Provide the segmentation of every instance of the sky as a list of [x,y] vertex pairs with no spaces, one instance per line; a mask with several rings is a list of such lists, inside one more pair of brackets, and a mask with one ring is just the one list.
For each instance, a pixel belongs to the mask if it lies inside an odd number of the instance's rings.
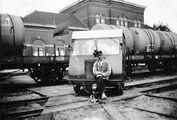
[[[125,1],[132,2],[141,5],[146,6],[146,7],[144,15],[144,23],[148,25],[153,26],[154,24],[158,24],[163,23],[164,25],[168,25],[169,28],[173,31],[177,33],[177,0],[123,0]],[[0,0],[0,13],[6,13],[15,15],[23,17],[36,10],[41,11],[51,12],[58,13],[59,11],[60,10],[73,3],[78,0]]]

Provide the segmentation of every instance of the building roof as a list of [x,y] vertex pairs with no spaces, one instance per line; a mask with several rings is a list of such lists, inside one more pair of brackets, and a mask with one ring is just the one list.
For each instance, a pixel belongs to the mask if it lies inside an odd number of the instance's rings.
[[[140,5],[130,2],[122,0],[110,0],[110,2],[113,1],[114,2],[118,2],[131,5],[137,7],[145,9],[146,7],[147,6]],[[84,0],[77,0],[77,1],[64,8],[59,11],[59,13],[61,13],[66,10],[80,3],[86,1]],[[107,1],[108,1],[109,0],[107,0]]]
[[23,22],[27,25],[33,25],[37,26],[35,25],[44,26],[51,26],[55,27],[59,24],[65,23],[67,22],[69,23],[69,27],[75,28],[79,28],[83,29],[87,28],[77,17],[71,14],[65,14],[59,13],[61,14],[48,12],[36,11],[35,9],[35,11],[29,14],[23,18]]
[[131,5],[137,7],[144,8],[145,10],[146,6],[136,4],[136,3],[126,1],[122,0],[111,0],[113,1],[122,3]]

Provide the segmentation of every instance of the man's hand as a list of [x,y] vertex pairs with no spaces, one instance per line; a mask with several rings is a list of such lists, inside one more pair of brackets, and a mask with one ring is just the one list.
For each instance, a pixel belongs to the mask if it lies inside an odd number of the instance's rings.
[[96,72],[96,75],[102,74],[102,72],[98,72],[100,71]]
[[98,72],[96,76],[97,77],[103,76],[103,73],[102,72]]

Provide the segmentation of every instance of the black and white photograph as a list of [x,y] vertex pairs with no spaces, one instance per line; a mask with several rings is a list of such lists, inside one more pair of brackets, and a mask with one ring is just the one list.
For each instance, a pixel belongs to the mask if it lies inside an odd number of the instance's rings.
[[0,120],[177,120],[177,6],[177,0],[0,0]]

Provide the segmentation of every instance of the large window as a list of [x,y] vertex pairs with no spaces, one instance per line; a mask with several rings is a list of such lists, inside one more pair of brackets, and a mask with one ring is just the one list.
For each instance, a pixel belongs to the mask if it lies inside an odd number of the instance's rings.
[[141,28],[141,22],[142,21],[138,20],[138,27]]
[[33,49],[33,56],[44,56],[45,52],[44,54],[44,48],[40,46],[34,46]]
[[65,42],[62,40],[57,40],[55,44],[56,46],[56,56],[64,56],[65,54]]
[[124,18],[124,23],[125,27],[128,27],[128,20],[125,16]]
[[123,26],[128,27],[128,18],[123,16],[118,16],[116,20],[116,25],[119,26]]
[[105,20],[106,18],[104,14],[99,13],[97,14],[96,15],[96,24],[101,24],[99,23],[104,24],[105,24]]
[[45,54],[44,45],[44,41],[40,39],[37,39],[33,41],[33,56],[44,56]]
[[123,16],[122,18],[121,16],[119,17],[120,21],[120,25],[123,26],[124,26]]
[[116,21],[116,25],[119,26],[120,26],[120,23],[118,18]]
[[116,39],[109,38],[111,39],[100,39],[98,40],[97,49],[103,51],[103,54],[119,54],[119,39],[118,38]]
[[104,14],[101,14],[101,24],[105,24],[105,18],[106,18]]
[[135,20],[134,23],[134,27],[141,28],[141,24],[143,23],[139,20]]
[[92,55],[94,51],[95,46],[94,45],[94,40],[75,40],[73,50],[73,54],[71,55]]
[[138,23],[137,20],[134,20],[134,27],[138,27]]
[[[103,54],[108,54],[110,55],[119,54],[119,51],[120,47],[119,49],[120,44],[119,43],[119,39],[117,38],[115,39],[109,38],[105,39],[101,39],[89,40],[75,40],[74,43],[73,50],[73,54],[71,55],[93,55],[93,53],[95,49],[103,51]],[[96,43],[98,44],[95,44]]]
[[100,15],[98,13],[96,16],[96,24],[102,23],[100,21]]

